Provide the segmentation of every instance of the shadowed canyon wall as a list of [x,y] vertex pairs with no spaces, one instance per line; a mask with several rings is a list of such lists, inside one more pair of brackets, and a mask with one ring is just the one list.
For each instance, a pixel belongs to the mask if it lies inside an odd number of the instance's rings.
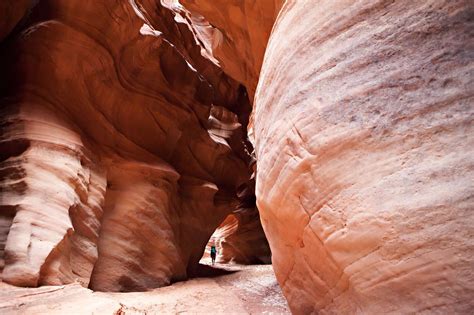
[[[244,207],[238,194],[249,181],[251,160],[257,158],[255,199],[270,247],[276,275],[293,313],[470,313],[474,308],[473,173],[474,9],[470,0],[393,1],[299,0],[226,1],[222,0],[65,1],[40,0],[21,33],[15,26],[28,9],[6,5],[10,18],[2,22],[1,64],[6,74],[1,78],[1,205],[0,245],[5,244],[3,280],[19,285],[63,284],[77,279],[97,290],[137,290],[166,284],[191,274],[211,234],[230,212],[240,209],[254,209],[233,214],[218,232],[243,236],[237,240],[227,236],[227,245],[243,243],[259,234],[244,232],[255,222],[255,207]],[[255,152],[245,137],[249,133]]]
[[[244,87],[223,73],[221,69],[200,55],[200,50],[187,26],[175,24],[173,12],[154,1],[66,1],[42,0],[33,8],[23,28],[14,32],[2,43],[1,118],[1,205],[2,280],[16,285],[31,286],[79,282],[96,290],[122,291],[139,290],[165,285],[192,275],[211,234],[224,218],[238,205],[237,188],[249,179],[248,163],[250,159],[245,127],[251,107]],[[22,2],[7,8],[7,13],[20,11]],[[13,21],[1,31],[6,33],[16,25]]]
[[261,224],[258,210],[256,206],[255,189],[255,178],[253,173],[252,179],[248,181],[246,185],[242,185],[237,194],[239,199],[239,203],[234,211],[223,221],[212,235],[208,244],[208,251],[210,251],[210,246],[215,245],[218,253],[216,261],[222,263],[257,264],[263,264],[271,263],[271,252]]
[[168,6],[173,8],[177,15],[183,18],[191,28],[197,40],[202,47],[203,55],[217,64],[230,76],[247,87],[249,94],[253,98],[266,46],[273,25],[284,0],[260,0],[256,1],[250,0],[237,1],[217,0],[165,0],[161,2],[173,4]]
[[28,0],[19,0],[14,2],[12,1],[2,1],[0,4],[0,11],[2,14],[2,18],[0,21],[0,41],[10,33],[26,14],[30,6],[32,1]]

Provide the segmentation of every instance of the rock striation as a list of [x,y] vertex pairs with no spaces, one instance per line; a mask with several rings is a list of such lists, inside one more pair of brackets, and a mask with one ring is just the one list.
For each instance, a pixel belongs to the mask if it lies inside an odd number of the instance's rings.
[[258,163],[256,187],[257,203],[271,248],[275,273],[292,310],[295,314],[323,313],[337,314],[420,313],[469,313],[473,311],[474,249],[473,225],[474,167],[474,58],[473,7],[471,1],[318,1],[316,6],[311,1],[286,1],[276,21],[267,47],[254,102],[254,126],[255,148]]
[[238,193],[239,203],[234,211],[229,215],[225,219],[219,226],[210,238],[207,248],[209,253],[211,245],[216,246],[218,255],[216,261],[220,263],[257,264],[266,264],[271,263],[271,252],[261,224],[258,210],[256,206],[255,189],[255,181],[253,175],[247,184],[243,185]]
[[[263,0],[259,1],[189,0],[69,1],[45,0],[8,2],[0,5],[8,18],[0,22],[1,107],[0,140],[0,263],[3,281],[23,286],[78,282],[95,290],[112,291],[144,290],[192,276],[210,235],[225,220],[216,233],[223,261],[249,261],[258,256],[249,243],[264,244],[258,222],[260,218],[272,252],[273,268],[294,314],[389,313],[472,313],[474,289],[473,181],[474,11],[471,1],[430,0],[426,1]],[[238,194],[251,182],[253,157],[257,157],[255,204],[246,204],[254,194]]]
[[284,1],[280,0],[263,0],[255,1],[249,0],[239,1],[213,0],[167,0],[163,2],[173,3],[174,12],[184,20],[192,30],[194,35],[201,46],[203,55],[217,64],[230,76],[245,86],[252,99],[256,88],[267,42],[275,20]]
[[[1,45],[1,140],[1,214],[0,237],[3,281],[21,286],[57,285],[76,281],[95,290],[112,291],[142,290],[165,285],[192,275],[210,236],[219,224],[238,204],[237,188],[249,179],[247,146],[241,113],[250,112],[251,107],[244,87],[202,56],[189,29],[174,22],[172,12],[155,1],[40,1],[32,10],[22,29],[11,34]],[[5,35],[13,28],[9,25],[1,28]]]

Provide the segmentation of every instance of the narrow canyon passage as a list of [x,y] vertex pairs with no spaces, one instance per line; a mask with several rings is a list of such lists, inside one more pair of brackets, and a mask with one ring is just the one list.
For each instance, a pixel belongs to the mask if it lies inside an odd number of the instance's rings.
[[[209,312],[209,307],[226,313],[230,304],[242,313],[343,314],[474,314],[474,1],[468,0],[0,0],[0,305],[5,312],[139,313],[148,308],[152,312]],[[219,272],[199,264],[210,245],[218,249]]]

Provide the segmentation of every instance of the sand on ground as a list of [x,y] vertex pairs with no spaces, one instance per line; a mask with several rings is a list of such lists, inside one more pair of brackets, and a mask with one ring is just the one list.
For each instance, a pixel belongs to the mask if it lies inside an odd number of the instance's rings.
[[238,314],[290,314],[289,309],[275,278],[271,265],[252,265],[248,266],[227,264],[217,264],[211,268],[209,259],[202,259],[201,265],[202,272],[200,277],[186,281],[174,283],[170,286],[151,290],[146,292],[130,292],[124,293],[94,292],[77,284],[58,286],[46,286],[38,288],[19,288],[0,282],[0,314],[7,314],[125,314],[190,314],[205,313]]

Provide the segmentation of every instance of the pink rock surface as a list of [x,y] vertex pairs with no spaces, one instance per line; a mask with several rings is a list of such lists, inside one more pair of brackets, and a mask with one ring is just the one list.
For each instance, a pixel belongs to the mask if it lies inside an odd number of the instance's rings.
[[233,213],[227,216],[212,235],[208,244],[206,253],[210,253],[210,246],[216,246],[217,252],[216,261],[222,263],[254,264],[271,263],[271,253],[270,248],[262,227],[258,210],[255,203],[256,201],[254,193],[255,189],[255,181],[252,179],[242,186],[238,194],[239,200],[240,201]]
[[[243,120],[232,110],[251,112],[245,90],[209,61],[196,53],[199,49],[187,27],[180,29],[174,23],[172,12],[153,1],[140,2],[92,1],[42,1],[35,7],[22,32],[9,40],[2,48],[2,104],[0,149],[2,157],[0,248],[4,281],[15,285],[32,286],[79,282],[96,290],[118,291],[139,290],[165,285],[192,275],[212,232],[237,204],[236,189],[250,177],[247,167],[249,156],[245,151]],[[165,25],[177,28],[179,32],[166,31]],[[155,28],[155,21],[160,21],[161,33]]]
[[473,83],[473,6],[469,0],[388,1],[300,0],[225,1],[193,0],[70,1],[51,0],[39,2],[19,33],[11,31],[28,12],[27,2],[5,2],[0,7],[9,17],[0,23],[0,39],[10,35],[1,47],[0,190],[0,264],[4,281],[23,287],[78,282],[95,290],[112,291],[145,290],[196,274],[196,267],[211,234],[227,216],[238,208],[247,210],[230,218],[221,228],[222,252],[226,260],[252,256],[248,240],[262,240],[253,207],[242,206],[238,190],[250,180],[249,164],[254,157],[246,133],[255,145],[257,206],[272,252],[272,259],[278,281],[294,313],[472,313],[474,292],[473,181],[474,176]]
[[470,313],[474,308],[474,269],[473,206],[474,184],[473,63],[472,2],[466,1],[327,1],[287,1],[277,19],[267,48],[254,103],[254,136],[258,162],[256,195],[263,225],[271,246],[276,275],[294,313],[303,314],[314,312],[339,314],[422,313]]

